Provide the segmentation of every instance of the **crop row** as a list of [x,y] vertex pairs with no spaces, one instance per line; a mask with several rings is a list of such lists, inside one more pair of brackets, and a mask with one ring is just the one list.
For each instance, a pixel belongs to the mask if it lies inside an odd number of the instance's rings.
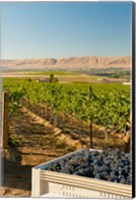
[[130,86],[118,84],[73,84],[46,83],[39,83],[32,81],[25,80],[21,82],[17,81],[7,82],[5,80],[3,88],[9,91],[9,99],[10,113],[14,112],[23,105],[21,104],[22,98],[28,100],[32,106],[38,104],[36,103],[41,103],[49,107],[53,110],[55,116],[61,113],[69,115],[78,119],[86,121],[90,121],[90,120],[96,124],[105,126],[105,130],[113,130],[117,131],[124,133],[127,128],[127,122],[129,122],[130,112]]

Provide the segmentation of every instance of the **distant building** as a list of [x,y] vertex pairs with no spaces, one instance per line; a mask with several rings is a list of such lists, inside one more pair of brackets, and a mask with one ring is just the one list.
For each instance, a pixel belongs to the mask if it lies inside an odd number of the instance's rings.
[[105,83],[110,82],[107,78],[98,78],[97,80],[104,83],[107,82]]
[[124,82],[121,84],[126,85],[131,85],[131,82]]
[[50,82],[50,79],[48,78],[44,78],[46,79],[37,79],[36,82]]

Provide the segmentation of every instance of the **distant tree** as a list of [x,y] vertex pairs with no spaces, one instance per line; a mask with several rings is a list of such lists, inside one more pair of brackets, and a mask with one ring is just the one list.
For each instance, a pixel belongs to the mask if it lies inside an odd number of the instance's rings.
[[58,79],[54,77],[54,74],[50,74],[49,82],[52,83],[53,82],[54,83],[58,82]]

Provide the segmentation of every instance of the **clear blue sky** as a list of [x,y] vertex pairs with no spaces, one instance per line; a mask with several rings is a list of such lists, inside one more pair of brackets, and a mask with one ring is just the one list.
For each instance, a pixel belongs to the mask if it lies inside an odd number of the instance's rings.
[[2,58],[6,59],[25,58],[41,58],[45,57],[58,58],[64,57],[85,56],[91,55],[98,56],[118,56],[131,55],[131,12],[132,6],[131,2],[80,2],[39,2],[15,3],[11,2],[9,3],[3,2],[1,6],[2,11],[1,14],[1,22],[2,54]]

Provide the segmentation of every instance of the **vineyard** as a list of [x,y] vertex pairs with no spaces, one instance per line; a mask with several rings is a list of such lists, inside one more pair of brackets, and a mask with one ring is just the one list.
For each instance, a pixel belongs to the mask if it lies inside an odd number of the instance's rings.
[[[30,195],[31,187],[31,169],[32,167],[50,160],[61,156],[78,149],[84,148],[105,149],[105,150],[110,148],[112,150],[117,148],[124,151],[125,147],[124,139],[127,132],[131,130],[128,124],[130,124],[130,85],[99,83],[70,83],[66,84],[55,82],[38,82],[34,79],[12,78],[5,78],[3,81],[3,91],[8,91],[8,116],[9,136],[8,141],[10,154],[12,154],[12,156],[6,155],[5,174],[5,184],[8,188],[17,187],[15,183],[18,183],[18,188],[4,193],[17,196],[24,195]],[[15,167],[16,173],[12,172]],[[119,181],[124,182],[123,178]],[[115,182],[117,181],[117,177],[115,177]],[[17,191],[19,187],[21,190]],[[14,159],[10,158],[13,156]]]
[[[48,83],[38,83],[34,80],[26,79],[16,80],[14,79],[9,81],[5,79],[3,88],[9,92],[9,100],[10,114],[17,112],[18,109],[24,106],[28,108],[33,112],[39,115],[59,127],[64,128],[65,123],[73,119],[73,124],[75,121],[82,126],[80,132],[82,131],[82,137],[86,136],[87,132],[83,130],[84,124],[92,130],[92,125],[95,127],[104,127],[105,141],[106,142],[110,133],[120,133],[123,137],[128,130],[128,125],[130,118],[130,86],[126,85],[116,84],[104,84],[100,83],[86,84],[70,84]],[[71,132],[69,128],[65,131],[70,134]]]

